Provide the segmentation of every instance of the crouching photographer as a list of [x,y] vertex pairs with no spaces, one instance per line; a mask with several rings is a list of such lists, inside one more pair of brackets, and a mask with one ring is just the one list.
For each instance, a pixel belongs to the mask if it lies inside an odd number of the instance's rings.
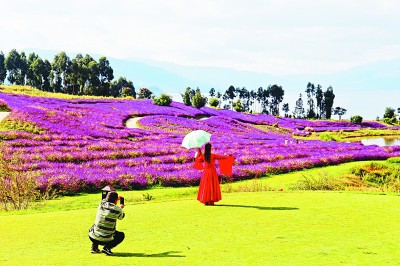
[[[98,246],[100,245],[104,246],[101,252],[102,252],[108,255],[113,255],[111,249],[115,247],[123,241],[125,237],[125,234],[116,230],[116,225],[117,219],[121,220],[124,218],[125,214],[123,210],[124,206],[124,197],[119,197],[117,193],[112,191],[107,194],[105,199],[101,201],[98,207],[95,221],[93,226],[89,230],[89,237],[92,242],[92,246],[91,253],[100,253]],[[120,206],[116,206],[119,199],[120,201]]]

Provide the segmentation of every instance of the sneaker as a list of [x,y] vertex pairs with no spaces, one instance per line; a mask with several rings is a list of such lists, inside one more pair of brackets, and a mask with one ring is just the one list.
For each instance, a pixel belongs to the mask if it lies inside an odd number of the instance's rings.
[[110,248],[106,247],[104,247],[102,251],[104,253],[110,256],[114,254],[111,250]]
[[101,252],[99,248],[97,247],[99,246],[92,246],[92,250],[90,251],[92,254],[99,253]]

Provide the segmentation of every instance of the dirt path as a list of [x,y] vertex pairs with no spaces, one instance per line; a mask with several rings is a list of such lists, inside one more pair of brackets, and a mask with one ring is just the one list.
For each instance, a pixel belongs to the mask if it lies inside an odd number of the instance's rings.
[[0,112],[0,122],[4,119],[9,115],[9,112]]
[[136,123],[143,117],[133,117],[135,118],[131,118],[126,121],[126,127],[129,128],[139,128],[138,124]]

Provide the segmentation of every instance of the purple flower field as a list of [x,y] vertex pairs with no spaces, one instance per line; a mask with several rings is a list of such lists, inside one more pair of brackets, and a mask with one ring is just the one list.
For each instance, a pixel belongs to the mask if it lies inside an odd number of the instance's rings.
[[[317,166],[329,165],[358,160],[385,159],[394,156],[400,156],[400,146],[385,147],[371,146],[364,146],[360,143],[348,143],[326,142],[315,140],[297,141],[291,136],[304,134],[304,127],[312,127],[315,131],[338,130],[357,130],[362,126],[347,122],[311,121],[270,116],[245,114],[227,110],[217,110],[205,107],[198,109],[174,102],[168,107],[153,105],[151,100],[93,99],[77,99],[69,100],[0,93],[0,101],[6,103],[12,110],[7,119],[25,121],[36,126],[41,132],[37,134],[19,131],[0,132],[0,138],[4,144],[3,153],[9,156],[21,151],[23,155],[22,170],[40,172],[39,180],[42,189],[51,188],[66,193],[89,192],[98,191],[106,185],[111,185],[119,189],[142,189],[153,185],[172,186],[183,186],[198,185],[201,173],[192,168],[194,152],[180,146],[184,135],[193,130],[202,129],[211,133],[214,153],[236,156],[232,180],[247,179],[271,173],[279,173]],[[257,129],[254,125],[269,125],[285,129],[286,134]],[[132,117],[142,117],[139,121],[140,128],[126,128],[125,121]],[[385,129],[384,125],[374,122],[369,122],[362,125],[366,127]]]

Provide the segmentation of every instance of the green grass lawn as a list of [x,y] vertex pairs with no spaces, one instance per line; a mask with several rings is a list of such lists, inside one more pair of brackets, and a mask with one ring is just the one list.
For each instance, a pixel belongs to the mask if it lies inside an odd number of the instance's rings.
[[[315,174],[326,171],[334,176],[353,164],[311,170],[259,179],[272,187],[283,188],[283,191],[223,193],[223,200],[216,206],[204,206],[194,199],[198,188],[179,188],[155,189],[143,191],[126,191],[120,192],[127,197],[126,218],[118,223],[117,227],[127,235],[125,241],[114,249],[115,256],[111,257],[101,254],[90,254],[90,241],[87,236],[87,230],[93,223],[100,194],[83,195],[74,197],[65,197],[47,202],[28,211],[5,213],[0,213],[0,226],[3,238],[3,246],[0,250],[0,265],[400,265],[400,245],[398,238],[400,231],[400,220],[398,212],[400,196],[390,193],[288,191],[287,187],[292,182],[311,172]],[[144,201],[139,199],[145,192],[154,196],[154,200]],[[236,187],[253,181],[246,181],[231,185]]]

